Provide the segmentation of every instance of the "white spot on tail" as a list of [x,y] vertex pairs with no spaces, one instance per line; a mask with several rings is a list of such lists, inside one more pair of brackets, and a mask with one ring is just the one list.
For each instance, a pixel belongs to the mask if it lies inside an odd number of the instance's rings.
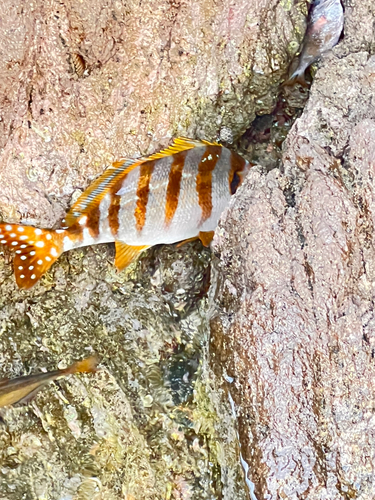
[[31,279],[35,279],[36,277],[35,273],[34,275],[33,273],[31,276]]
[[19,235],[19,240],[25,240],[29,237],[26,235],[21,235],[20,237]]
[[33,270],[34,268],[35,267],[31,265],[30,267],[29,265],[29,270]]
[[6,240],[1,240],[1,243],[4,244],[6,243]]
[[16,250],[16,252],[14,253],[18,254],[22,253],[21,250]]
[[11,231],[12,230],[12,226],[10,225],[6,225],[5,228],[7,231]]
[[52,238],[51,234],[47,234],[46,237],[47,240],[51,240]]
[[20,258],[22,259],[20,260],[26,260],[26,256],[24,255],[23,254]]
[[47,257],[46,255],[45,260],[49,262],[51,261],[51,258],[48,256]]
[[24,232],[24,228],[21,226],[20,226],[16,229],[20,232]]
[[87,221],[87,216],[83,216],[79,221],[80,226],[81,225],[85,225]]
[[36,252],[35,251],[31,251],[30,254],[32,256],[34,256]]
[[23,275],[20,275],[21,280],[22,279],[26,277],[22,274]]
[[16,233],[11,233],[10,236],[11,238],[15,238],[16,237]]
[[12,246],[14,246],[18,245],[18,242],[17,241],[13,241],[12,244]]
[[23,270],[23,266],[19,266],[18,268],[19,270]]
[[37,235],[41,235],[42,234],[42,230],[38,228],[35,229],[35,234]]
[[25,248],[28,246],[24,244],[23,245],[22,244],[20,248],[24,249]]
[[39,248],[43,248],[45,244],[44,243],[43,241],[39,241],[34,245]]
[[54,247],[52,247],[50,252],[53,257],[57,257],[58,255],[58,253]]
[[38,265],[42,265],[43,263],[43,261],[42,260],[38,260],[37,263]]
[[72,249],[73,247],[73,243],[68,236],[65,236],[63,242],[63,246],[64,252]]
[[63,229],[57,229],[55,232],[58,234],[64,233],[66,231]]

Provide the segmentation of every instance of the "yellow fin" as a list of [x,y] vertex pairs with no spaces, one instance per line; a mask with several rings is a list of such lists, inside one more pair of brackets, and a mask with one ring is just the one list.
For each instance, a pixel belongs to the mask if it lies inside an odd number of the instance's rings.
[[131,246],[119,241],[115,241],[116,252],[115,261],[115,265],[118,271],[122,271],[126,267],[144,250],[150,247],[146,245],[144,246]]
[[214,231],[203,231],[205,232],[200,231],[198,235],[187,239],[180,242],[176,245],[176,248],[180,248],[187,243],[197,240],[198,238],[204,246],[208,247],[210,244],[214,236]]
[[214,146],[222,146],[215,142],[210,142],[203,140],[196,140],[184,137],[180,137],[175,139],[174,139],[173,143],[167,148],[144,159],[144,161],[151,161],[176,154],[176,153],[189,150],[198,147],[203,147],[211,145]]
[[214,236],[214,231],[206,231],[204,232],[200,231],[199,234],[199,238],[202,243],[205,247],[208,247],[212,241],[212,240]]
[[202,147],[210,145],[219,145],[218,143],[181,137],[175,139],[171,146],[159,152],[146,157],[142,157],[137,159],[123,159],[114,163],[97,179],[86,189],[70,209],[66,216],[65,221],[66,226],[70,227],[83,215],[89,213],[98,206],[105,195],[111,188],[131,171],[146,162],[155,160],[175,154],[182,151],[186,151],[198,147]]

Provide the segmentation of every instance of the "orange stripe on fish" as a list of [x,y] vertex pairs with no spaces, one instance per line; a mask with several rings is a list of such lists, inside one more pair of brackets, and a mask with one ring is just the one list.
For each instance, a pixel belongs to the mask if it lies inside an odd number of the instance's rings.
[[212,173],[221,155],[222,147],[220,146],[210,146],[212,145],[206,147],[206,149],[200,162],[198,168],[198,173],[196,181],[196,189],[198,194],[199,202],[202,212],[201,224],[211,216],[212,210]]
[[100,232],[100,226],[99,228],[100,220],[100,211],[99,206],[95,206],[92,211],[89,212],[86,217],[84,226],[85,225],[88,229],[91,237],[94,239],[98,237]]
[[67,214],[64,228],[56,230],[40,229],[34,227],[11,224],[0,224],[0,243],[15,251],[14,268],[18,287],[27,289],[35,284],[62,252],[87,245],[111,242],[116,242],[116,267],[120,270],[125,267],[147,248],[160,243],[173,243],[198,237],[205,245],[209,244],[221,214],[251,165],[237,154],[215,143],[179,138],[167,149],[143,159],[117,161],[83,193]]
[[117,194],[121,187],[124,179],[119,180],[112,188],[110,192],[110,204],[108,212],[108,222],[112,233],[115,237],[118,232],[120,223],[119,218],[119,214],[121,202],[121,196]]
[[136,208],[134,214],[136,221],[136,225],[137,231],[142,231],[146,220],[146,216],[147,206],[150,188],[150,182],[154,167],[156,161],[152,161],[141,165],[140,168],[139,182],[136,194],[138,199],[137,198]]
[[169,175],[166,197],[165,216],[165,223],[167,227],[168,227],[172,220],[177,209],[178,204],[181,185],[181,179],[187,153],[187,151],[183,151],[175,154],[174,157]]
[[128,173],[147,161],[151,161],[174,155],[181,151],[185,151],[206,145],[218,145],[218,143],[212,143],[203,140],[199,141],[182,137],[174,140],[173,144],[167,148],[146,158],[133,159],[125,159],[115,162],[110,168],[88,187],[71,208],[65,219],[66,224],[69,228],[76,222],[78,218],[92,210],[96,206],[98,206],[105,195],[120,179],[124,179]]

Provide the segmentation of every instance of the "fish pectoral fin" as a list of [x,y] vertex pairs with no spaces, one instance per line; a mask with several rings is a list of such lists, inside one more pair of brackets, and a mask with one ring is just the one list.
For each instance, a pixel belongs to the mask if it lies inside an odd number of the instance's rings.
[[115,241],[116,252],[115,261],[115,265],[118,271],[122,271],[126,267],[143,251],[150,247],[146,245],[144,246],[131,246],[119,241]]
[[199,236],[198,236],[200,240],[205,247],[208,247],[212,241],[212,240],[214,236],[214,231],[208,231],[202,232],[203,231],[199,232]]

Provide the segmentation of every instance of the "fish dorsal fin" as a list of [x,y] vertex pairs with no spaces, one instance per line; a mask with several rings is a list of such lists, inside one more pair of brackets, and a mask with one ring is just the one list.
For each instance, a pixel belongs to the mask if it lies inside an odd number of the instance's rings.
[[133,159],[115,162],[112,167],[107,168],[107,170],[86,189],[70,209],[65,218],[64,224],[68,227],[71,227],[82,215],[90,213],[95,208],[99,205],[106,193],[110,190],[112,186],[118,182],[120,178],[124,176],[139,165],[139,160]]
[[144,250],[145,250],[150,246],[131,246],[117,240],[115,243],[116,248],[115,265],[118,271],[122,271],[126,267]]
[[196,140],[188,138],[182,137],[174,139],[173,143],[167,148],[144,159],[146,161],[151,161],[170,156],[180,152],[189,150],[197,147],[214,146],[219,146],[221,145],[213,141],[213,143],[203,140]]
[[65,220],[66,227],[71,227],[82,215],[87,214],[97,207],[106,194],[116,184],[131,171],[146,162],[155,160],[170,156],[182,151],[186,151],[198,147],[202,147],[212,145],[219,145],[218,143],[201,140],[196,140],[183,137],[180,137],[175,139],[169,147],[159,152],[146,157],[142,157],[137,159],[123,159],[114,163],[97,179],[89,186],[73,205],[67,214]]

